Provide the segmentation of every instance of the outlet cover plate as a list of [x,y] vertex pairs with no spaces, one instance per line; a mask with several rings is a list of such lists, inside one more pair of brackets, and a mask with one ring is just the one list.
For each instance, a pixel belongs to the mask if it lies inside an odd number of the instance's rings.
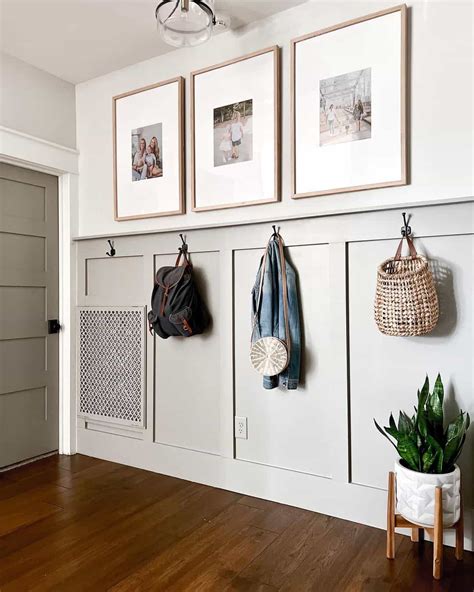
[[234,427],[235,439],[248,439],[248,417],[243,417],[235,416],[235,422]]

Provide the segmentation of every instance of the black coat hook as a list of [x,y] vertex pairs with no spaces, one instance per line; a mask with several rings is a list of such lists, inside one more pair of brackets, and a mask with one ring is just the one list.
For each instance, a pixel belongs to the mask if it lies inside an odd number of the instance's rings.
[[273,233],[272,237],[277,237],[279,234],[280,227],[277,228],[276,225],[272,225]]
[[110,246],[110,252],[106,252],[106,255],[110,257],[111,257],[115,256],[116,252],[116,251],[114,247],[114,241],[108,240],[108,242]]
[[408,219],[405,212],[402,213],[403,219],[403,224],[404,224],[401,229],[401,233],[402,237],[407,237],[411,236],[412,232],[411,228],[408,224],[411,216],[409,214]]
[[182,243],[181,247],[179,249],[180,251],[187,252],[188,250],[188,246],[186,242],[186,236],[181,233],[179,235],[181,239]]

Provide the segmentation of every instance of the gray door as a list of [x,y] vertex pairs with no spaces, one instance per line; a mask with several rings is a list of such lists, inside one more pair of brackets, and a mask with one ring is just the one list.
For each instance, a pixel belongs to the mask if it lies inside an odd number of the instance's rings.
[[56,177],[0,163],[0,468],[53,451],[57,450],[59,417],[58,408],[58,334],[48,335],[48,319],[57,319],[59,311],[58,282],[58,186]]

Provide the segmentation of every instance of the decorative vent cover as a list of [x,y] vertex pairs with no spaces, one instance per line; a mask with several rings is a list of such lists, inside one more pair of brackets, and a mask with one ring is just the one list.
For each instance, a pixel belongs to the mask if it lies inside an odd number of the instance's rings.
[[143,426],[145,381],[145,308],[131,307],[85,307],[79,309],[78,356],[79,402],[79,415],[85,418],[90,418],[116,424]]

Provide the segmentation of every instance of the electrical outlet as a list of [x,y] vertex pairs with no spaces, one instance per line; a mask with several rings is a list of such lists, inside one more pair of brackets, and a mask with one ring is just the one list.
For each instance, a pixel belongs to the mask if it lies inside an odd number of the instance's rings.
[[241,417],[235,416],[235,424],[234,428],[235,434],[235,438],[243,439],[247,439],[248,437],[248,431],[247,424],[248,420],[247,417]]

